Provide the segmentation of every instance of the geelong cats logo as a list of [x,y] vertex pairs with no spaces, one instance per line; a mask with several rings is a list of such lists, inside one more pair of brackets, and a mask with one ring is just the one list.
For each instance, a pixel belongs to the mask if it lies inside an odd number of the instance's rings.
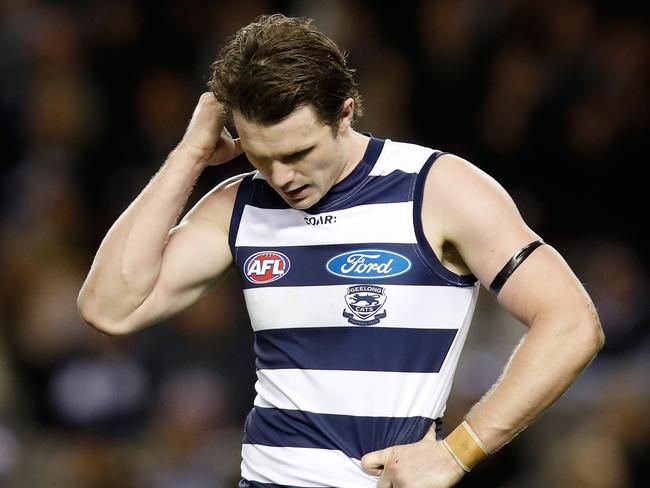
[[379,323],[381,319],[385,318],[387,314],[386,310],[380,313],[387,299],[383,287],[370,285],[358,285],[349,287],[345,299],[347,307],[350,311],[343,309],[343,316],[348,319],[348,322],[356,325],[367,326]]

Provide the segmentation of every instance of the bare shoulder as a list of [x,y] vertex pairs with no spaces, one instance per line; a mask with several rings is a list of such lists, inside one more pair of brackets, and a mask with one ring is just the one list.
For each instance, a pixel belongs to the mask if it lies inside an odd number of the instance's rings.
[[243,179],[249,173],[243,173],[231,177],[223,181],[202,197],[190,211],[185,216],[181,222],[181,226],[184,223],[206,221],[212,224],[217,224],[223,231],[228,232],[231,218],[237,193]]
[[489,282],[508,259],[519,249],[539,237],[530,229],[521,216],[513,200],[505,189],[492,177],[475,165],[458,156],[447,154],[440,157],[435,163],[426,178],[423,205],[423,223],[426,235],[432,245],[445,246],[451,245],[474,274],[484,283]]
[[498,182],[474,164],[458,156],[451,154],[443,154],[434,164],[427,178],[425,190],[429,202],[441,207],[446,211],[452,208],[477,207],[482,208],[486,198],[493,203],[505,204],[511,206],[514,210],[514,204],[505,190]]

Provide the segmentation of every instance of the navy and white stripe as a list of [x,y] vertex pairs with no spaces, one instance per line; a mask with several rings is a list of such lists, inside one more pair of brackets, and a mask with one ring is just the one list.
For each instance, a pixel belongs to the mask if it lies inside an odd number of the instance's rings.
[[[425,176],[440,153],[420,146],[371,138],[363,160],[345,180],[334,186],[317,205],[304,212],[289,207],[258,173],[251,173],[241,182],[231,220],[230,244],[241,279],[255,337],[257,378],[255,404],[245,424],[241,488],[374,487],[378,479],[363,472],[359,459],[367,452],[420,440],[443,413],[455,369],[469,326],[479,290],[474,276],[460,276],[444,268],[425,239],[420,216]],[[395,257],[405,264],[399,273],[386,271],[351,276],[349,272],[329,269],[326,264],[341,255],[360,251]],[[247,279],[246,266],[259,254],[287,258],[275,267],[273,279]],[[375,295],[356,290],[356,285],[370,285]],[[308,218],[322,219],[320,225],[308,225]],[[256,263],[261,271],[272,269]]]
[[[340,450],[351,458],[360,459],[365,453],[381,449],[389,445],[413,443],[421,439],[431,427],[435,420],[424,417],[408,417],[404,418],[386,417],[372,417],[318,414],[296,410],[286,410],[256,407],[249,416],[245,426],[244,443],[278,447],[295,447]],[[377,436],[368,436],[367,432],[377,432]],[[436,422],[441,425],[441,421]]]
[[[410,285],[416,286],[426,281],[429,285],[450,286],[457,286],[461,284],[472,287],[474,283],[473,277],[458,277],[460,282],[450,282],[449,278],[451,273],[440,265],[434,269],[440,272],[440,276],[431,273],[428,262],[424,257],[423,252],[411,243],[377,242],[365,241],[363,247],[356,243],[331,244],[314,246],[309,253],[305,253],[302,247],[282,245],[264,247],[264,249],[280,252],[289,257],[294,270],[310,269],[310,273],[289,273],[281,279],[267,285],[258,285],[246,280],[242,283],[243,289],[294,286],[318,286],[347,284],[351,280],[333,274],[327,270],[325,266],[313,267],[312,262],[326,262],[334,256],[363,248],[384,251],[395,252],[405,257],[412,263],[419,263],[419,266],[414,266],[408,273],[382,278],[381,282],[385,285],[391,284]],[[259,250],[262,246],[241,246],[237,248],[236,263],[238,268],[242,269],[246,258]]]
[[[284,329],[258,331],[255,336],[256,369],[290,369],[368,371],[378,371],[435,373],[439,371],[457,332],[453,329],[426,329],[350,327],[340,327]],[[372,352],[358,353],[370,347]]]

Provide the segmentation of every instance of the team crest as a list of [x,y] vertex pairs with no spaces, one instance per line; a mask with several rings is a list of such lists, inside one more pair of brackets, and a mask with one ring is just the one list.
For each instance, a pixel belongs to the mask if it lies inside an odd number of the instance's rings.
[[380,313],[387,299],[383,287],[370,285],[358,285],[349,287],[345,299],[347,307],[350,311],[343,309],[343,316],[348,319],[348,322],[357,325],[366,326],[378,324],[381,319],[385,318],[387,314],[385,310]]

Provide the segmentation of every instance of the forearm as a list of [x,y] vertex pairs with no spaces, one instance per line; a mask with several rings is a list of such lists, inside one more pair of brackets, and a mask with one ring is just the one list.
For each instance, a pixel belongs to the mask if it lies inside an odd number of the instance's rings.
[[114,223],[101,243],[78,299],[80,311],[89,322],[104,321],[119,321],[131,313],[147,298],[158,279],[165,245],[170,231],[177,221],[180,214],[203,167],[199,160],[187,153],[176,149],[141,193]]
[[554,321],[534,324],[514,352],[502,376],[492,389],[471,410],[466,417],[468,422],[485,445],[488,451],[493,452],[507,443],[537,418],[561,396],[590,362],[602,346],[603,338],[595,313],[591,311],[570,324],[558,316]]
[[591,360],[603,343],[599,325],[593,314],[595,322],[577,323],[536,323],[513,354],[506,370],[498,382],[482,400],[471,410],[467,417],[470,428],[459,426],[441,442],[437,441],[434,425],[420,441],[410,444],[394,446],[364,455],[361,464],[369,473],[380,477],[379,486],[410,486],[452,487],[489,452],[493,452],[509,441],[538,416],[562,394]]

